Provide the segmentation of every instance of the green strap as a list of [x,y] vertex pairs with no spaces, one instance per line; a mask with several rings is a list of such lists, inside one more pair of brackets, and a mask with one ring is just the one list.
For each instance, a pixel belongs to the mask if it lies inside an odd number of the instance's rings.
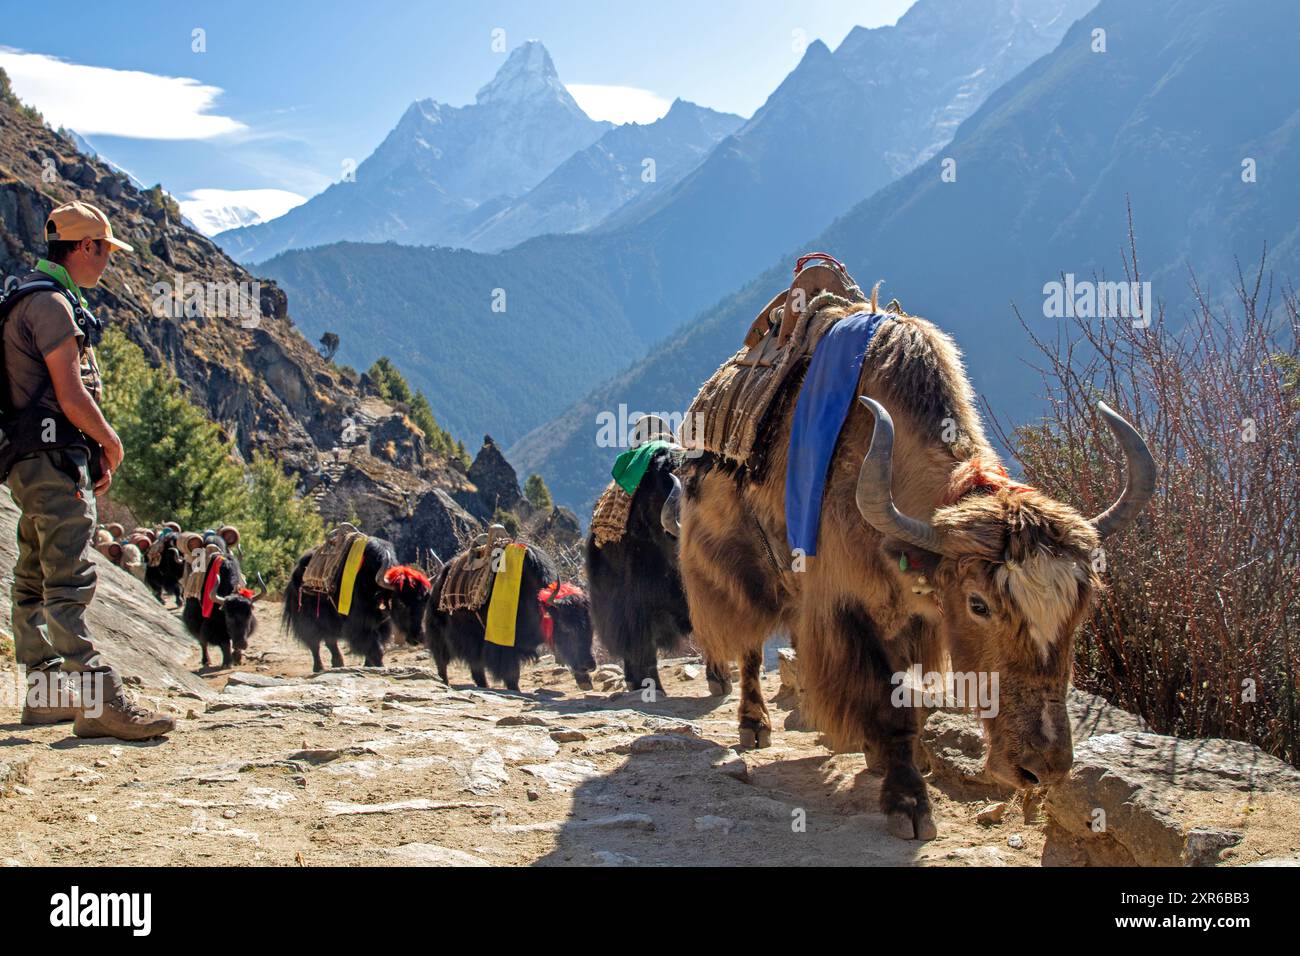
[[84,308],[89,308],[88,304],[77,285],[71,278],[64,267],[42,258],[37,262],[36,269],[53,279],[75,296],[80,305]]
[[619,455],[612,469],[612,477],[627,494],[634,495],[647,470],[655,453],[662,449],[675,447],[670,442],[657,439],[628,450]]

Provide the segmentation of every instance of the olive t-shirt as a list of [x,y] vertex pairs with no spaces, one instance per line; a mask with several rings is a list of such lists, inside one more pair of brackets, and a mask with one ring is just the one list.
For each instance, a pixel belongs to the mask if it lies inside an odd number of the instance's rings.
[[[57,411],[59,406],[53,391],[45,357],[71,336],[83,337],[75,321],[73,309],[66,296],[59,292],[49,291],[29,294],[16,304],[4,325],[4,359],[9,382],[9,399],[14,409],[24,409],[36,400],[41,406]],[[99,397],[99,375],[92,348],[83,348],[80,355],[81,377],[98,403]]]

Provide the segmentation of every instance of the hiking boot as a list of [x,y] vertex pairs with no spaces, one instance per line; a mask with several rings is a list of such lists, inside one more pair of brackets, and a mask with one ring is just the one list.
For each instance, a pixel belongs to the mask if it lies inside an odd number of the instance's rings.
[[75,683],[67,680],[63,672],[56,670],[29,671],[27,678],[28,692],[24,700],[20,721],[24,726],[43,726],[74,720],[78,711]]
[[[144,740],[167,734],[175,728],[175,720],[171,716],[147,710],[131,701],[127,696],[116,673],[107,671],[104,682],[105,690],[102,706],[95,708],[84,706],[86,696],[83,692],[83,707],[77,711],[73,728],[74,735],[82,738],[109,737],[130,741]],[[97,716],[90,716],[91,711],[98,711]]]

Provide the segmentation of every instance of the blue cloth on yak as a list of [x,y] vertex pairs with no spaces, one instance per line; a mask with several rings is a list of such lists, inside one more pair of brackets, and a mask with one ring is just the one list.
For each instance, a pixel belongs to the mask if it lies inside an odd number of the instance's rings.
[[788,545],[808,556],[816,555],[823,494],[830,462],[849,410],[857,394],[859,377],[867,349],[878,326],[888,316],[880,313],[863,312],[842,319],[832,325],[817,344],[799,393],[791,429],[786,478],[785,505]]

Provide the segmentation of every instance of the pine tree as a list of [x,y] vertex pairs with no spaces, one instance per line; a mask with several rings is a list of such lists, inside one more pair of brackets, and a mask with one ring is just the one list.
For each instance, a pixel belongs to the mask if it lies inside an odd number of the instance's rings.
[[310,501],[299,496],[294,482],[271,456],[257,452],[248,470],[249,497],[247,511],[240,525],[245,574],[252,580],[259,572],[273,591],[283,587],[300,556],[323,539],[323,524]]
[[525,482],[523,491],[526,498],[533,508],[540,511],[549,512],[553,507],[552,497],[542,477],[535,473],[528,476]]

